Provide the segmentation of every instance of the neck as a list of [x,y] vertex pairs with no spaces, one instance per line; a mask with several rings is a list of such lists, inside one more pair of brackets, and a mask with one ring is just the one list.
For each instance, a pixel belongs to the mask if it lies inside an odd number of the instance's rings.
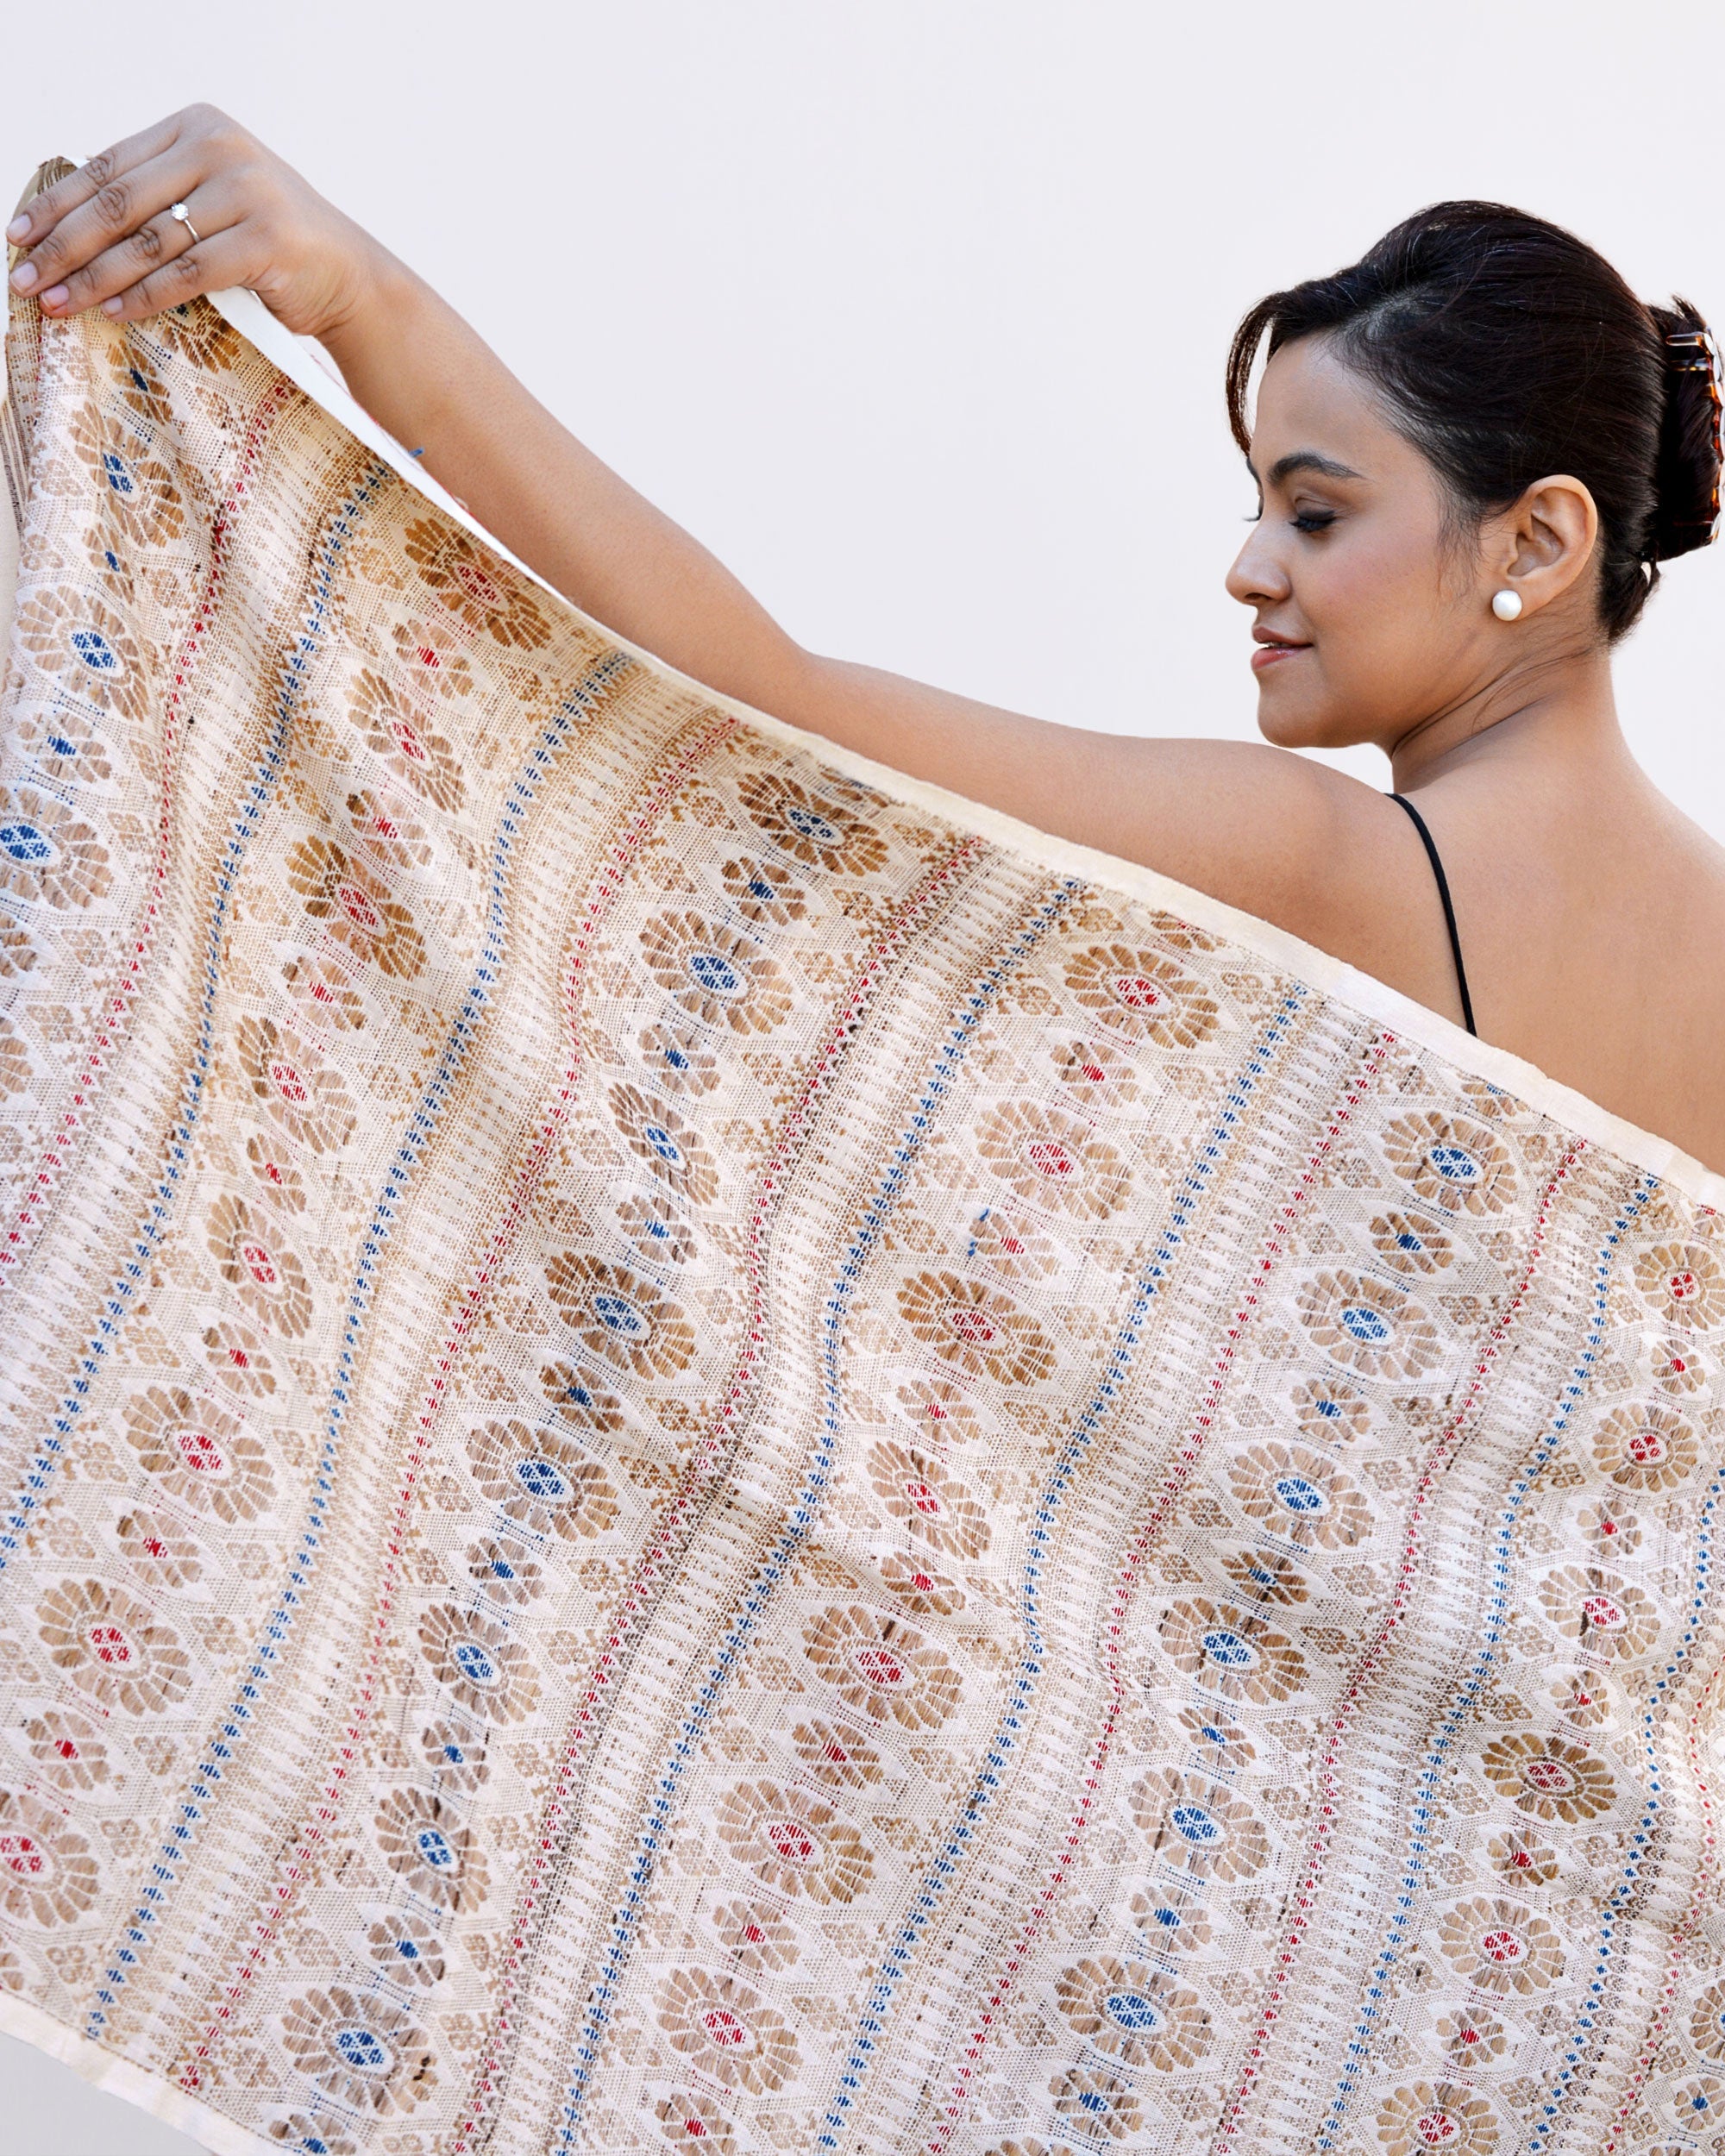
[[1616,712],[1609,655],[1602,647],[1532,658],[1414,724],[1384,747],[1390,760],[1394,789],[1405,794],[1474,768],[1502,771],[1513,764],[1557,766],[1574,780],[1597,780],[1602,766],[1634,768]]

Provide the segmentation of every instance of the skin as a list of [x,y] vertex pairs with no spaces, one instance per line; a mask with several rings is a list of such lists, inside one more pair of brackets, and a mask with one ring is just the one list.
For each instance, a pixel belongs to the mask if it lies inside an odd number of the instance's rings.
[[[1229,592],[1251,611],[1263,745],[1125,738],[1054,725],[802,648],[717,561],[574,440],[432,290],[225,115],[198,105],[117,145],[29,204],[8,236],[26,253],[12,279],[56,317],[92,307],[134,321],[206,291],[249,285],[292,329],[322,341],[359,400],[518,555],[595,617],[726,694],[1060,835],[1148,865],[1280,925],[1459,1022],[1460,1003],[1436,888],[1412,824],[1383,793],[1290,751],[1372,743],[1432,828],[1449,874],[1480,1035],[1725,1172],[1725,853],[1649,783],[1622,738],[1596,605],[1597,510],[1579,479],[1553,473],[1503,511],[1460,530],[1434,470],[1325,341],[1288,346],[1265,368],[1251,448],[1263,513],[1226,577]],[[1490,608],[1500,589],[1520,593],[1523,613],[1507,625]],[[199,241],[166,213],[184,199]]]

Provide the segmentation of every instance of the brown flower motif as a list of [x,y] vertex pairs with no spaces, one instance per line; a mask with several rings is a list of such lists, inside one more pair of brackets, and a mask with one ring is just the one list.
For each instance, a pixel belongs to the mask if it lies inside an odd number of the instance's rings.
[[1256,1757],[1256,1749],[1242,1727],[1228,1720],[1213,1702],[1181,1709],[1178,1720],[1203,1765],[1234,1772]]
[[1626,1660],[1638,1658],[1656,1640],[1659,1630],[1659,1611],[1647,1595],[1612,1572],[1596,1567],[1565,1566],[1552,1572],[1540,1584],[1540,1597],[1548,1619],[1563,1635],[1597,1654]]
[[271,2122],[266,2130],[268,2138],[284,2146],[291,2156],[358,2156],[354,2141],[334,2129],[324,2120],[298,2110]]
[[681,2090],[656,2103],[654,2115],[659,2132],[674,2149],[699,2152],[699,2156],[738,2156],[737,2145],[730,2122],[706,2096]]
[[590,1539],[605,1531],[617,1517],[617,1495],[603,1470],[566,1438],[552,1431],[533,1431],[522,1421],[511,1420],[484,1423],[470,1433],[466,1443],[472,1471],[483,1494],[519,1526],[539,1536],[555,1533],[563,1539]]
[[223,373],[237,366],[247,349],[241,335],[201,297],[151,317],[148,331],[158,343],[196,367],[209,373]]
[[1423,2082],[1398,2088],[1382,2104],[1377,2114],[1378,2137],[1385,2156],[1430,2156],[1431,2151],[1442,2150],[1448,2156],[1490,2156],[1498,2146],[1499,2130],[1496,2115],[1489,2102],[1465,2088],[1447,2084],[1431,2084]]
[[646,1029],[639,1037],[639,1047],[656,1083],[670,1092],[693,1095],[711,1091],[720,1081],[717,1058],[699,1031],[693,1028],[657,1025]]
[[249,1312],[274,1332],[291,1338],[303,1335],[310,1326],[314,1305],[304,1270],[273,1223],[267,1223],[243,1200],[225,1194],[217,1199],[210,1217],[206,1240],[224,1281],[233,1287]]
[[882,1770],[880,1753],[864,1737],[824,1720],[816,1719],[799,1724],[792,1732],[792,1740],[799,1758],[813,1775],[831,1786],[859,1789],[872,1786],[881,1779]]
[[1562,1974],[1565,1959],[1558,1934],[1546,1921],[1519,1902],[1496,1897],[1477,1897],[1452,1908],[1442,1918],[1438,1942],[1444,1955],[1466,1980],[1491,1992],[1527,1994],[1546,1988]]
[[307,1202],[304,1178],[292,1163],[281,1157],[285,1150],[279,1135],[273,1138],[255,1133],[246,1141],[247,1163],[260,1184],[263,1196],[291,1213],[304,1213]]
[[1364,1435],[1371,1421],[1370,1402],[1353,1387],[1340,1380],[1314,1378],[1295,1385],[1290,1399],[1301,1428],[1309,1438],[1321,1442],[1351,1441]]
[[438,1789],[446,1789],[469,1795],[485,1783],[490,1771],[486,1758],[487,1745],[486,1735],[472,1736],[455,1720],[445,1720],[430,1726],[421,1732],[421,1749]]
[[849,1904],[873,1877],[874,1865],[864,1842],[853,1827],[817,1797],[768,1782],[744,1782],[719,1799],[716,1809],[717,1829],[738,1861],[751,1869],[768,1889],[784,1895],[804,1894],[817,1905]]
[[805,1652],[816,1669],[852,1709],[881,1721],[889,1718],[909,1729],[935,1728],[950,1718],[963,1694],[960,1676],[944,1655],[898,1619],[854,1606],[825,1612],[804,1626]]
[[617,1206],[615,1214],[622,1232],[641,1258],[652,1264],[683,1264],[694,1256],[698,1246],[693,1229],[681,1216],[671,1200],[662,1195],[630,1197]]
[[66,432],[70,447],[94,479],[101,511],[133,544],[162,546],[180,536],[186,523],[174,476],[114,415],[87,406],[74,412]]
[[40,1774],[61,1789],[82,1792],[105,1783],[111,1778],[112,1771],[100,1726],[75,1708],[58,1705],[24,1722],[24,1733]]
[[1373,1246],[1386,1264],[1395,1270],[1409,1275],[1434,1274],[1453,1263],[1453,1245],[1449,1237],[1426,1223],[1397,1210],[1374,1218],[1369,1229]]
[[94,1904],[97,1888],[97,1866],[88,1843],[48,1807],[28,1794],[0,1789],[0,1908],[9,1920],[46,1927],[74,1921]]
[[37,954],[28,933],[10,917],[0,912],[0,979],[16,978],[33,969],[37,962]]
[[27,903],[45,904],[61,909],[83,909],[106,893],[113,882],[108,852],[89,825],[50,798],[28,787],[0,787],[0,890]]
[[888,859],[888,848],[875,828],[856,812],[856,806],[869,798],[834,778],[818,793],[779,774],[761,773],[744,778],[737,790],[745,813],[781,849],[807,866],[860,877],[878,871]]
[[405,551],[425,584],[450,612],[508,649],[535,650],[549,643],[551,632],[536,596],[518,573],[488,552],[483,552],[459,526],[427,519],[408,524],[404,537]]
[[1134,1894],[1131,1905],[1132,1917],[1147,1950],[1164,1955],[1193,1951],[1209,1942],[1213,1928],[1201,1904],[1196,1900],[1188,1902],[1177,1890],[1172,1894],[1159,1892]]
[[1270,1628],[1261,1617],[1232,1605],[1200,1599],[1175,1602],[1165,1614],[1158,1628],[1163,1647],[1176,1668],[1205,1687],[1230,1698],[1267,1703],[1286,1698],[1302,1685],[1307,1672],[1303,1657],[1287,1638]]
[[418,1626],[419,1645],[436,1679],[467,1711],[492,1723],[524,1720],[537,1702],[538,1685],[530,1658],[503,1626],[476,1613],[439,1603],[423,1614]]
[[1120,1048],[1106,1042],[1081,1039],[1052,1047],[1049,1052],[1057,1078],[1072,1095],[1088,1105],[1117,1108],[1132,1106],[1140,1096],[1136,1067]]
[[119,392],[122,404],[130,414],[158,429],[171,423],[173,415],[168,393],[151,360],[135,339],[129,335],[117,347],[110,348],[109,357],[113,386]]
[[989,1546],[990,1529],[983,1509],[957,1479],[932,1455],[887,1440],[872,1446],[866,1457],[866,1470],[872,1487],[890,1515],[937,1550],[967,1559],[976,1557]]
[[298,2070],[326,2094],[361,2111],[384,2116],[405,2113],[427,2098],[436,2085],[433,2049],[406,2014],[373,1993],[360,1997],[342,1986],[302,1993],[288,2004],[282,2017],[283,2039]]
[[1178,964],[1154,951],[1122,945],[1091,948],[1068,959],[1064,970],[1065,983],[1079,1002],[1096,1013],[1103,1024],[1132,1038],[1149,1041],[1164,1049],[1191,1049],[1214,1033],[1220,1018],[1217,1005]]
[[405,981],[417,977],[427,963],[426,950],[407,909],[392,899],[375,875],[341,848],[320,836],[302,839],[290,852],[286,862],[289,881],[308,913],[361,961],[375,966],[388,977]]
[[928,1446],[966,1445],[982,1436],[982,1426],[975,1408],[961,1388],[942,1377],[917,1378],[895,1388],[894,1399],[899,1409]]
[[797,884],[788,869],[778,863],[745,856],[725,862],[721,874],[724,887],[743,919],[783,927],[804,918],[807,911],[806,894]]
[[722,1903],[713,1910],[711,1921],[716,1938],[731,1962],[743,1970],[776,1972],[795,1964],[801,1948],[794,1927],[768,1909],[747,1903]]
[[416,1788],[391,1790],[383,1799],[376,1817],[376,1835],[386,1864],[428,1901],[451,1910],[483,1905],[488,1873],[482,1852],[451,1806],[441,1797]]
[[197,1540],[177,1523],[156,1513],[136,1507],[121,1515],[116,1524],[116,1536],[121,1551],[146,1584],[176,1590],[195,1583],[202,1576],[203,1564]]
[[1004,1278],[1035,1282],[1046,1279],[1059,1269],[1062,1257],[1051,1237],[1017,1215],[989,1206],[972,1222],[966,1257],[988,1265],[992,1270]]
[[768,1032],[782,1022],[791,1010],[792,996],[781,968],[758,944],[737,931],[710,922],[693,912],[669,912],[652,917],[640,932],[647,965],[661,987],[687,1013],[710,1025],[723,1024],[739,1033]]
[[674,2048],[724,2085],[758,2094],[779,2089],[800,2063],[794,2035],[783,2021],[754,1990],[734,1977],[712,1976],[700,1970],[678,1969],[661,1985],[656,2003],[658,2023]]
[[419,617],[392,622],[390,647],[386,653],[375,642],[369,647],[391,660],[397,676],[406,680],[415,692],[431,693],[447,700],[457,700],[470,695],[475,684],[473,669],[463,653],[442,629],[435,630]]
[[1697,1438],[1690,1424],[1671,1410],[1659,1407],[1619,1408],[1607,1418],[1593,1438],[1592,1449],[1596,1463],[1619,1485],[1630,1489],[1656,1490],[1670,1488],[1691,1473],[1698,1456]]
[[1613,1779],[1606,1766],[1584,1746],[1557,1737],[1519,1733],[1500,1737],[1485,1748],[1483,1763],[1490,1783],[1524,1814],[1546,1821],[1557,1820],[1568,1823],[1590,1819],[1610,1808],[1616,1796]]
[[30,1058],[25,1043],[16,1032],[9,1019],[0,1015],[0,1097],[11,1097],[28,1090],[31,1070]]
[[963,1589],[922,1558],[894,1551],[883,1557],[877,1568],[881,1583],[912,1616],[950,1615],[964,1607],[968,1599]]
[[1502,1212],[1515,1201],[1518,1185],[1511,1157],[1502,1139],[1483,1123],[1433,1110],[1413,1113],[1393,1120],[1383,1131],[1383,1144],[1389,1166],[1421,1197],[1453,1214],[1463,1211],[1476,1216]]
[[1612,1687],[1598,1672],[1573,1670],[1560,1677],[1546,1690],[1558,1713],[1577,1727],[1595,1727],[1611,1718],[1613,1712]]
[[1634,1276],[1638,1289],[1664,1322],[1690,1331],[1708,1331],[1725,1319],[1725,1275],[1712,1252],[1697,1244],[1667,1243],[1643,1251],[1635,1260]]
[[602,1435],[612,1433],[623,1427],[626,1419],[621,1401],[587,1371],[561,1359],[540,1369],[540,1383],[546,1400],[567,1424]]
[[254,1096],[290,1137],[319,1153],[340,1148],[351,1137],[356,1119],[353,1100],[342,1079],[292,1031],[267,1018],[242,1017],[235,1031],[235,1052],[242,1071]]
[[1096,2050],[1118,2058],[1128,2065],[1164,2071],[1190,2066],[1205,2055],[1213,2040],[1209,2017],[1195,1995],[1143,1965],[1107,1957],[1082,1960],[1062,1972],[1055,1985],[1056,2003],[1072,2028]]
[[14,627],[16,642],[45,672],[56,678],[68,694],[113,712],[122,720],[137,723],[148,717],[154,685],[138,641],[117,613],[85,591],[41,588],[18,602]]
[[1437,1335],[1421,1307],[1397,1287],[1348,1271],[1322,1272],[1302,1284],[1296,1299],[1297,1310],[1314,1343],[1338,1361],[1369,1377],[1416,1378],[1436,1365],[1441,1354]]
[[567,1251],[551,1258],[545,1268],[549,1291],[560,1313],[586,1349],[636,1376],[667,1378],[675,1376],[694,1358],[694,1331],[681,1307],[642,1276],[582,1252]]
[[204,1355],[213,1374],[232,1391],[256,1398],[267,1397],[275,1390],[276,1381],[260,1337],[246,1326],[232,1320],[223,1320],[207,1328],[201,1336]]
[[1264,1831],[1248,1806],[1205,1777],[1157,1767],[1146,1774],[1133,1786],[1130,1799],[1135,1821],[1160,1858],[1177,1870],[1226,1882],[1252,1876],[1265,1862],[1269,1848]]
[[975,1135],[977,1150],[987,1165],[1021,1198],[1084,1219],[1102,1219],[1120,1209],[1130,1194],[1131,1178],[1119,1153],[1074,1117],[1028,1102],[1008,1102],[982,1115]]
[[1710,1384],[1714,1373],[1709,1359],[1699,1352],[1692,1340],[1679,1337],[1659,1343],[1651,1358],[1653,1379],[1667,1395],[1681,1396],[1703,1390]]
[[945,1272],[923,1272],[902,1282],[896,1294],[899,1309],[915,1336],[946,1361],[972,1377],[988,1376],[1001,1385],[1035,1383],[1051,1376],[1056,1365],[1055,1350],[1040,1326],[1005,1294],[982,1283]]
[[1559,1868],[1554,1852],[1530,1830],[1518,1829],[1492,1836],[1487,1848],[1494,1867],[1514,1884],[1548,1885],[1557,1876]]
[[412,874],[430,868],[436,857],[428,829],[404,801],[383,791],[367,787],[348,793],[344,803],[355,845],[377,862],[386,876],[396,873]]
[[73,1684],[104,1707],[136,1714],[156,1713],[182,1699],[191,1687],[189,1661],[174,1632],[142,1607],[96,1580],[63,1583],[43,1595],[37,1610],[38,1629],[53,1662]]
[[470,1545],[464,1557],[466,1572],[492,1602],[511,1608],[525,1608],[546,1589],[543,1568],[522,1544],[491,1536]]
[[466,793],[461,766],[448,741],[431,727],[423,711],[389,680],[370,668],[362,668],[351,686],[347,715],[392,776],[445,813],[459,808]]
[[344,968],[328,957],[302,956],[289,960],[282,968],[282,979],[302,1013],[302,1020],[333,1031],[361,1030],[366,1024],[366,1006]]
[[113,775],[105,747],[100,737],[67,707],[58,706],[47,710],[28,710],[18,716],[15,736],[16,744],[45,779],[60,785],[100,785]]
[[1585,1505],[1577,1516],[1576,1525],[1583,1540],[1599,1555],[1620,1558],[1633,1553],[1641,1541],[1642,1529],[1639,1519],[1615,1495]]
[[1142,2107],[1129,2085],[1106,2071],[1082,2066],[1056,2076],[1048,2084],[1057,2113],[1072,2122],[1080,2138],[1094,2147],[1102,2134],[1115,2141],[1128,2140],[1138,2133],[1143,2122]]
[[1687,2026],[1690,2042],[1703,2059],[1712,2065],[1725,2065],[1725,1982],[1716,1981],[1707,1985],[1697,1996],[1690,2011]]
[[1326,1457],[1305,1446],[1271,1441],[1249,1445],[1229,1460],[1227,1472],[1233,1495],[1249,1517],[1305,1548],[1351,1548],[1370,1534],[1373,1524],[1369,1508],[1349,1479]]
[[405,1910],[387,1912],[367,1926],[366,1936],[373,1959],[390,1979],[403,1985],[432,1989],[443,1979],[445,1965],[441,1940],[431,1926],[419,1915]]
[[1224,1554],[1222,1566],[1241,1595],[1248,1601],[1292,1607],[1306,1602],[1309,1595],[1309,1583],[1291,1559],[1284,1554],[1264,1549],[1245,1549]]
[[709,1203],[717,1193],[719,1180],[710,1154],[695,1131],[673,1110],[630,1085],[613,1085],[607,1098],[612,1113],[626,1144],[663,1183],[690,1205],[701,1206]]
[[1508,2048],[1508,2037],[1502,2024],[1490,2014],[1458,2011],[1440,2018],[1435,2030],[1446,2057],[1458,2069],[1470,2072],[1502,2057]]

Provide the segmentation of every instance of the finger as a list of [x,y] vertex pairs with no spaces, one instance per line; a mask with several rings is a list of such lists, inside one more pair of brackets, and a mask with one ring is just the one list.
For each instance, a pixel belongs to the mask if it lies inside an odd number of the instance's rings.
[[202,294],[245,284],[255,270],[243,236],[245,228],[240,224],[204,240],[103,304],[104,312],[118,322],[141,319],[182,304]]
[[147,218],[117,244],[104,249],[85,266],[41,292],[39,299],[45,312],[58,316],[75,314],[131,288],[156,270],[174,261],[200,241],[215,236],[235,222],[230,189],[215,185],[195,188],[182,202],[189,215],[184,222],[172,216],[172,207]]
[[41,293],[65,282],[105,249],[130,236],[145,222],[195,185],[201,176],[196,146],[175,146],[164,154],[110,180],[86,201],[67,212],[12,273],[11,284],[17,291]]
[[111,147],[24,204],[5,233],[9,243],[20,247],[34,246],[47,235],[68,212],[83,205],[114,180],[131,172],[178,141],[185,115],[176,115]]

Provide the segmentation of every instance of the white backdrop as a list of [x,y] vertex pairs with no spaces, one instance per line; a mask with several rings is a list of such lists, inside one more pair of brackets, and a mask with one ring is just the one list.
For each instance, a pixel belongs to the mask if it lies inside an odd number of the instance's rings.
[[[1725,24],[1717,0],[1407,2],[1242,0],[1174,11],[1129,0],[298,0],[288,9],[220,0],[83,0],[71,12],[12,11],[0,184],[13,188],[44,154],[87,152],[198,96],[225,104],[439,285],[568,424],[728,561],[801,641],[1046,716],[1126,731],[1251,735],[1245,616],[1221,590],[1251,494],[1222,420],[1220,368],[1233,321],[1262,291],[1346,261],[1409,209],[1446,195],[1494,196],[1569,222],[1603,249],[1648,298],[1680,290],[1725,322],[1725,243],[1715,180]],[[1725,761],[1716,629],[1725,596],[1725,547],[1677,564],[1620,663],[1620,693],[1634,744],[1657,780],[1725,840]],[[9,2156],[166,2156],[191,2144],[1,2039],[0,2087]],[[1347,765],[1381,783],[1377,758],[1358,751]]]

